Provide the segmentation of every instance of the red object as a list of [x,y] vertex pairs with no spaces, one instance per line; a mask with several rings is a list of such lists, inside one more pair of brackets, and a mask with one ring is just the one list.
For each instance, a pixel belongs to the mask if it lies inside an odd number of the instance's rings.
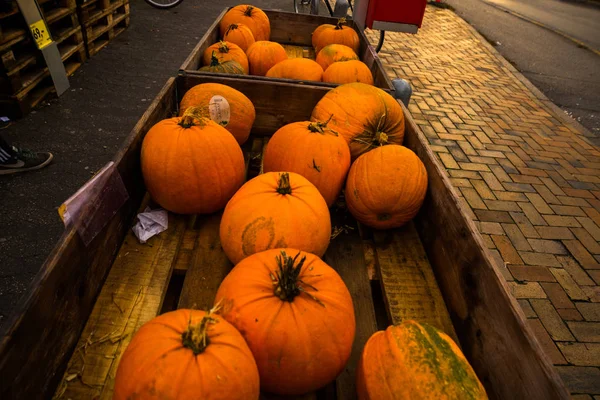
[[[382,29],[376,25],[381,24],[389,24],[412,25],[420,28],[421,26],[427,2],[427,0],[369,0],[368,9],[365,24],[369,29]],[[391,30],[395,30],[390,26]],[[374,21],[376,26],[374,27]]]

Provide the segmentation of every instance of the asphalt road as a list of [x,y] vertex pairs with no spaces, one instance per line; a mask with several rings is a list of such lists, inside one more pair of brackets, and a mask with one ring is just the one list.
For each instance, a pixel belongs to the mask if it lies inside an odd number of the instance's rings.
[[[457,14],[471,24],[494,45],[496,49],[552,101],[591,131],[591,140],[600,146],[600,56],[587,49],[579,47],[576,43],[558,34],[499,9],[481,0],[445,0],[444,2],[454,7]],[[492,0],[503,2],[505,6],[515,3],[545,5],[547,11],[553,10],[557,0],[529,0],[525,1],[505,0]],[[578,16],[595,13],[598,9],[578,4],[569,4],[560,10],[577,10]],[[587,38],[591,41],[597,41],[600,37]],[[600,19],[595,21],[597,31]]]

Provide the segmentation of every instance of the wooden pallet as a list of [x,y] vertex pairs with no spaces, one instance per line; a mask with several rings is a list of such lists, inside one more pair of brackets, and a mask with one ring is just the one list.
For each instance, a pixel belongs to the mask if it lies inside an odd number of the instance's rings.
[[[213,304],[218,286],[232,267],[221,247],[219,238],[220,212],[209,216],[194,216],[169,215],[169,230],[141,245],[130,230],[119,252],[81,337],[55,398],[90,399],[111,399],[115,373],[122,353],[137,330],[141,325],[159,314],[179,308],[209,309]],[[343,206],[332,212],[332,224],[335,234],[323,259],[341,275],[349,289],[354,302],[357,328],[353,351],[350,362],[335,384],[321,390],[321,394],[338,392],[337,399],[352,399],[354,391],[354,371],[364,344],[375,331],[408,318],[427,322],[443,330],[457,340],[450,318],[421,242],[412,223],[404,228],[375,234],[356,223]],[[260,160],[269,138],[258,137],[249,142],[244,150],[249,180],[261,172]],[[148,195],[138,211],[142,212],[148,203]],[[368,264],[372,267],[374,280],[369,279]],[[372,290],[372,286],[381,286],[382,290]],[[346,231],[338,234],[338,228]],[[381,316],[377,324],[377,312]]]
[[129,26],[130,17],[129,2],[118,1],[114,3],[107,9],[90,18],[87,22],[82,25],[85,39],[87,52],[89,57],[93,56],[106,46]]
[[91,23],[98,18],[99,18],[109,10],[113,10],[124,4],[128,4],[130,0],[89,0],[87,1],[79,1],[77,5],[78,13],[82,25]]

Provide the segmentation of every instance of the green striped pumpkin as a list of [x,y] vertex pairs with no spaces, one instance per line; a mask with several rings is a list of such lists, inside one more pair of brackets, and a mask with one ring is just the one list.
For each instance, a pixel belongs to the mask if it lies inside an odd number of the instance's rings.
[[212,72],[216,73],[237,74],[246,74],[242,66],[238,61],[232,60],[221,62],[219,60],[216,56],[214,50],[211,57],[211,63],[208,65],[200,68],[199,71]]

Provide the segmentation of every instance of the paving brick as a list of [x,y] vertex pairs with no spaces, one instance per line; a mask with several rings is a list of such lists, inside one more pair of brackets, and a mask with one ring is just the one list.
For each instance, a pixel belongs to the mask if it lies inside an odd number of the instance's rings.
[[526,195],[530,202],[532,203],[539,213],[544,214],[551,214],[555,213],[553,211],[539,194],[535,193],[526,193]]
[[513,296],[517,299],[543,299],[547,298],[547,296],[540,284],[537,282],[530,282],[522,283],[512,282],[508,282],[509,287]]
[[587,286],[594,285],[594,281],[590,278],[589,274],[585,271],[577,261],[570,256],[557,256],[557,258],[563,267],[569,274],[573,279],[579,286]]
[[600,393],[600,369],[595,367],[567,366],[555,366],[556,369],[566,385],[572,393]]
[[[549,300],[545,299],[531,299],[530,302],[534,310],[537,314],[545,329],[553,340],[562,341],[573,341],[575,338],[562,320]],[[576,324],[580,322],[572,322]]]
[[566,269],[555,268],[551,268],[550,271],[566,292],[570,299],[575,300],[589,300],[587,295],[576,282]]
[[566,189],[563,189],[564,194],[565,194],[572,197],[577,197],[584,198],[593,199],[596,197],[590,191],[586,190],[577,189],[569,188],[565,188]]
[[550,207],[555,214],[567,216],[581,216],[585,217],[586,215],[584,211],[579,207],[569,206],[564,206],[552,205]]
[[584,269],[600,269],[600,265],[597,261],[586,249],[578,240],[563,240],[564,244],[576,260],[581,264]]
[[596,303],[600,303],[600,286],[582,286],[581,288],[588,297],[590,302]]
[[461,188],[460,190],[468,203],[473,209],[487,209],[486,205],[479,195],[475,189],[469,188]]
[[584,210],[590,219],[592,219],[595,224],[599,227],[600,227],[600,212],[593,208],[584,208]]
[[519,255],[523,260],[525,264],[530,265],[535,265],[551,267],[559,267],[560,264],[554,255],[545,253],[539,253],[531,252],[519,251]]
[[[567,342],[563,343],[559,342],[557,345],[562,354],[570,364],[577,366],[600,366],[600,343],[577,343]],[[554,365],[559,363],[553,361]]]
[[542,266],[520,265],[515,265],[509,264],[507,267],[511,273],[515,280],[526,282],[526,281],[545,282],[556,282],[556,278],[554,276],[547,267]]
[[545,219],[539,213],[531,203],[527,202],[518,202],[519,205],[528,219],[534,226],[541,225],[548,225]]
[[523,234],[527,238],[541,238],[538,232],[536,229],[531,223],[524,213],[520,212],[511,212],[510,214],[512,218]]
[[460,178],[473,179],[481,179],[481,177],[478,172],[460,170],[456,170],[450,169],[448,173],[450,177]]
[[508,223],[512,223],[513,221],[509,213],[507,212],[499,211],[479,210],[475,210],[474,212],[478,220],[483,221],[489,222]]
[[480,225],[480,232],[485,234],[504,235],[504,231],[499,223],[491,222],[481,222]]
[[[576,394],[578,395],[573,395],[571,396],[571,400],[595,400],[592,396],[585,394]],[[600,396],[597,397],[600,399]]]
[[[569,189],[564,189],[560,188],[551,178],[543,177],[539,178],[545,186],[556,196],[563,196],[568,193],[565,191]],[[574,190],[576,189],[571,189],[569,190]]]
[[461,168],[459,166],[451,154],[443,153],[439,153],[436,155],[438,155],[442,162],[445,167],[449,169],[457,169]]
[[496,247],[489,235],[483,234],[481,235],[484,243],[488,249],[495,249]]
[[493,191],[494,194],[498,200],[510,201],[519,202],[529,201],[525,194],[521,192],[517,192],[497,191]]
[[517,300],[526,318],[537,318],[537,315],[531,306],[528,300],[526,299],[521,299]]
[[578,310],[586,321],[593,321],[600,322],[600,303],[577,302],[575,304]]
[[592,219],[585,217],[577,217],[577,221],[583,226],[592,237],[595,241],[600,241],[600,228]]
[[586,229],[582,228],[571,228],[571,230],[588,251],[593,254],[600,254],[600,246],[599,242],[594,239]]
[[557,199],[564,205],[567,206],[586,207],[590,207],[590,205],[586,199],[574,197],[558,196],[557,195]]
[[575,237],[569,228],[563,227],[540,226],[535,228],[539,235],[543,239],[553,239],[557,240],[568,239],[574,239]]
[[[556,309],[560,309],[575,308],[575,305],[571,301],[562,287],[559,283],[549,282],[545,282],[540,284]],[[554,277],[548,269],[548,274]]]
[[[457,146],[448,146],[449,152],[450,152],[456,161],[460,161],[467,162],[469,161],[469,159],[465,153]],[[457,142],[460,143],[462,142]]]
[[529,326],[532,330],[544,351],[550,358],[553,364],[567,364],[566,360],[562,354],[559,350],[556,345],[539,319],[528,319],[527,322]]
[[577,309],[567,308],[565,309],[557,309],[557,311],[562,319],[565,321],[581,321],[584,319]]
[[527,239],[532,248],[535,252],[564,255],[568,254],[567,250],[561,242],[557,241],[541,239]]
[[[472,183],[473,186],[478,193],[482,199],[489,200],[496,200],[496,198],[493,193],[487,185],[484,180],[473,180]],[[505,211],[507,210],[502,210]]]
[[[496,178],[499,182],[512,182],[512,181],[506,172],[503,168],[503,167],[496,165],[491,165],[490,168],[492,172]],[[502,189],[495,188],[490,185],[490,188],[491,186],[493,190],[500,190]]]
[[502,228],[510,239],[513,245],[517,250],[522,251],[532,251],[531,247],[529,243],[516,224],[502,224]]
[[[567,324],[569,328],[578,341],[582,342],[595,343],[600,343],[600,322],[569,321]],[[534,301],[547,301],[545,300],[531,300]]]
[[469,171],[490,171],[489,167],[485,164],[460,162],[458,163],[461,169]]
[[510,240],[506,236],[490,235],[495,244],[497,249],[501,254],[504,261],[513,264],[523,264],[523,261],[514,247]]
[[456,187],[467,187],[471,188],[473,187],[470,180],[462,178],[450,178],[450,180],[453,186]]
[[551,226],[566,227],[579,227],[581,226],[577,220],[573,217],[568,216],[552,215],[544,215],[543,217],[546,222]]

